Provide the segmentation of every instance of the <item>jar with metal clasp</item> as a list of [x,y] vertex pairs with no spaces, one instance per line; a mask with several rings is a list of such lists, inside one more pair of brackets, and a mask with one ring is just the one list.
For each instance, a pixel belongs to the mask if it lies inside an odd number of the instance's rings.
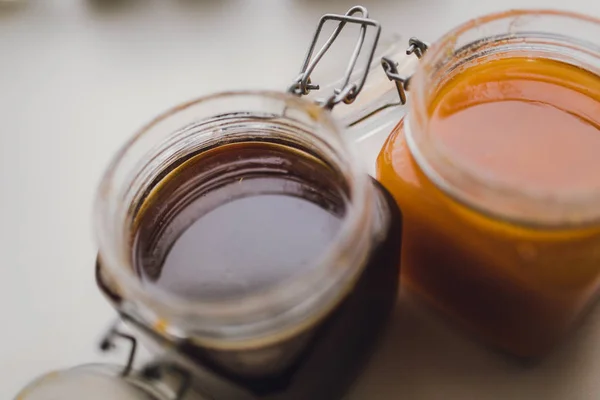
[[600,20],[587,16],[548,10],[507,11],[472,20],[448,33],[427,50],[410,82],[410,105],[405,118],[392,130],[377,160],[377,178],[394,196],[404,214],[402,270],[403,284],[477,339],[518,357],[535,358],[544,355],[569,333],[595,301],[600,287],[600,157]]
[[337,116],[366,148],[377,154],[376,178],[391,192],[403,213],[402,285],[476,340],[521,358],[539,358],[551,350],[579,323],[597,299],[600,286],[600,174],[600,67],[600,20],[593,17],[553,10],[517,10],[482,16],[452,30],[430,46],[417,39],[411,39],[409,51],[420,59],[415,69],[413,59],[380,58],[384,73],[397,87],[396,103],[380,72],[371,72],[369,80],[379,76],[379,83],[360,95],[362,110],[341,109],[333,111],[345,114]]
[[[365,85],[382,27],[361,7],[354,7],[347,14],[323,16],[301,73],[286,92],[247,91],[214,94],[176,106],[142,128],[116,155],[100,183],[95,210],[95,228],[99,251],[96,271],[98,284],[132,334],[120,327],[112,329],[115,337],[139,339],[152,351],[152,366],[186,378],[184,399],[198,395],[218,399],[341,399],[360,372],[374,348],[398,296],[402,217],[392,195],[368,174],[354,145],[330,111],[340,103],[351,103]],[[345,26],[357,29],[359,38],[342,84],[317,101],[300,97],[317,88],[309,79],[315,67]],[[110,381],[128,386],[148,379],[147,366],[136,368],[132,364],[127,373]],[[316,47],[327,22],[336,26],[321,48]],[[161,384],[166,373],[151,380]],[[82,375],[65,372],[76,380]]]

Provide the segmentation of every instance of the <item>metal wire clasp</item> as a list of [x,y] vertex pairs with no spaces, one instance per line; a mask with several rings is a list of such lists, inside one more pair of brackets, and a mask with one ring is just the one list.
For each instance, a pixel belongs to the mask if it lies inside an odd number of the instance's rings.
[[[401,104],[406,104],[406,92],[409,88],[410,76],[406,77],[400,76],[397,67],[397,63],[387,57],[382,57],[381,62],[382,67],[388,79],[395,83],[400,99]],[[424,42],[414,37],[409,40],[409,46],[405,53],[408,55],[415,54],[420,59],[428,49],[428,45]]]
[[[191,377],[190,373],[174,364],[163,362],[153,362],[144,366],[141,372],[140,376],[148,382],[160,380],[166,373],[180,377],[178,387],[172,388],[173,392],[173,400],[183,400],[191,385]],[[105,352],[114,349],[116,346],[115,342],[119,339],[128,341],[130,344],[130,349],[126,364],[121,372],[121,377],[125,378],[130,377],[133,373],[133,367],[138,347],[138,340],[132,335],[120,332],[119,327],[122,323],[122,319],[117,319],[102,338],[100,344],[100,349]]]
[[[360,24],[360,34],[347,68],[342,86],[334,91],[332,95],[322,102],[322,106],[330,110],[337,104],[341,102],[348,104],[353,102],[364,86],[380,35],[381,29],[379,22],[368,18],[368,10],[362,6],[354,6],[345,15],[327,14],[321,17],[313,39],[306,56],[300,73],[288,90],[289,92],[299,96],[306,95],[311,91],[319,89],[319,85],[312,84],[310,77],[317,65],[331,46],[347,23]],[[350,81],[363,47],[368,26],[374,28],[375,32],[372,45],[369,49],[367,64],[361,77],[355,83]],[[339,24],[318,52],[313,56],[322,28],[327,21],[338,21]]]

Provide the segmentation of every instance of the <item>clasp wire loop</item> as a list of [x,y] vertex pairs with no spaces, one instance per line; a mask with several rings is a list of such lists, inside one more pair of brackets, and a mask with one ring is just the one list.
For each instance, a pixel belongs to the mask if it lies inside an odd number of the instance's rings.
[[[324,108],[331,109],[341,102],[348,104],[353,102],[364,86],[375,52],[381,32],[380,22],[368,18],[368,10],[362,6],[354,6],[345,15],[329,14],[322,16],[306,56],[300,73],[287,91],[300,96],[309,94],[313,90],[319,90],[319,85],[313,84],[310,77],[313,71],[339,35],[347,23],[360,24],[360,34],[346,70],[343,84],[339,89],[335,89],[333,95],[320,103]],[[356,82],[350,82],[351,78],[364,45],[368,26],[374,28],[375,32],[373,40],[368,52],[368,59],[362,75]],[[329,21],[339,21],[338,25],[318,52],[312,57],[324,24]]]
[[[388,57],[382,57],[381,62],[382,67],[387,77],[391,81],[393,81],[396,86],[400,100],[400,102],[403,106],[406,102],[406,92],[409,88],[410,76],[404,77],[400,76],[397,68],[398,64]],[[405,53],[409,55],[415,54],[420,60],[428,49],[428,45],[424,42],[414,37],[409,40],[409,46]]]
[[[144,366],[141,372],[141,377],[148,382],[161,380],[165,373],[179,376],[179,386],[173,389],[173,400],[183,400],[191,386],[192,378],[189,372],[182,368],[174,364],[162,362],[154,362]],[[128,341],[130,344],[129,354],[126,363],[121,372],[121,377],[126,378],[133,374],[133,368],[138,346],[138,340],[132,335],[124,333],[118,328],[123,324],[122,318],[115,321],[110,327],[102,338],[99,347],[104,352],[110,351],[114,349],[118,340]]]
[[130,350],[126,364],[121,372],[121,376],[126,377],[131,373],[137,349],[137,339],[131,335],[122,333],[118,328],[122,321],[117,320],[108,330],[102,338],[99,346],[101,350],[105,352],[114,349],[116,346],[115,342],[119,339],[123,339],[130,343]]

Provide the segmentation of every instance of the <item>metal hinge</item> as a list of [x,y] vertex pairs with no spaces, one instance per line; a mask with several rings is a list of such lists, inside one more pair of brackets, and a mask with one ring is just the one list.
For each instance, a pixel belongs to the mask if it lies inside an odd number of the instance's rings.
[[[394,82],[396,86],[401,104],[406,104],[406,92],[409,88],[410,78],[412,76],[400,76],[397,67],[399,65],[388,57],[382,57],[381,62],[382,67],[388,79]],[[420,60],[428,49],[428,45],[424,42],[414,37],[409,40],[409,46],[405,53],[409,55],[415,54]]]
[[[334,94],[319,103],[324,107],[330,109],[342,102],[349,104],[353,102],[361,91],[367,78],[381,32],[381,27],[378,21],[369,18],[367,9],[362,6],[354,6],[345,15],[331,14],[325,14],[320,20],[299,74],[292,85],[288,88],[288,92],[301,96],[309,94],[312,90],[319,90],[320,86],[311,82],[311,75],[318,64],[337,38],[347,23],[360,25],[360,34],[346,70],[341,87],[334,89]],[[389,58],[382,57],[381,64],[388,79],[395,83],[400,99],[400,104],[406,104],[406,92],[409,86],[410,76],[400,76],[397,69],[398,64]],[[357,61],[363,49],[367,30],[369,27],[376,29],[371,44],[368,50],[367,62],[364,71],[356,81],[351,82],[352,75],[356,68]],[[313,56],[324,24],[329,21],[339,21],[338,25],[317,53]],[[410,38],[409,46],[406,51],[407,55],[415,54],[418,58],[422,57],[429,47],[426,43],[416,38]]]

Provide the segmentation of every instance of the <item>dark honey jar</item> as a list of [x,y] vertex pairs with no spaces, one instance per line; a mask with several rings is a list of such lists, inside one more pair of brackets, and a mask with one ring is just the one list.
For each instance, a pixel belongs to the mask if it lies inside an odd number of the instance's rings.
[[[98,284],[122,315],[155,344],[196,371],[195,375],[208,374],[233,390],[260,399],[341,399],[372,351],[397,298],[402,217],[393,197],[366,172],[356,149],[329,113],[337,103],[352,101],[367,77],[355,84],[348,73],[345,85],[320,104],[298,97],[309,87],[309,75],[316,64],[307,63],[315,46],[314,42],[301,75],[288,92],[237,92],[212,95],[175,107],[147,125],[118,153],[101,182],[96,207],[96,229],[99,246]],[[380,25],[367,18],[365,8],[355,6],[346,16],[324,16],[319,27],[329,20],[338,21],[338,31],[348,22],[361,26],[361,44],[367,27],[374,28],[378,40]],[[375,45],[367,58],[367,66],[372,61]]]
[[[98,246],[96,277],[101,292],[108,298],[127,327],[112,327],[101,346],[109,350],[117,338],[131,343],[130,359],[122,370],[102,366],[76,368],[38,379],[22,393],[22,398],[43,398],[60,394],[61,398],[80,398],[87,386],[97,394],[115,398],[176,399],[297,399],[342,399],[373,351],[398,296],[402,225],[402,214],[390,193],[367,173],[357,149],[330,112],[337,103],[351,103],[363,87],[381,30],[378,23],[368,18],[365,8],[355,6],[345,15],[323,16],[302,72],[287,92],[234,92],[211,95],[174,107],[142,128],[118,151],[100,183],[95,208],[95,229]],[[322,55],[312,57],[321,28],[329,20],[338,26],[321,51],[325,51],[346,23],[360,27],[359,51],[368,27],[375,35],[361,80],[352,76],[360,51],[354,52],[344,84],[319,103],[299,97],[314,89],[309,76]],[[151,361],[140,367],[134,363],[138,338],[152,351]]]
[[153,121],[120,151],[101,184],[96,211],[97,232],[100,245],[99,284],[118,309],[156,338],[175,344],[175,350],[209,371],[261,398],[339,398],[371,350],[397,297],[402,215],[389,193],[363,170],[357,157],[325,109],[290,94],[259,92],[218,94],[179,106]]

